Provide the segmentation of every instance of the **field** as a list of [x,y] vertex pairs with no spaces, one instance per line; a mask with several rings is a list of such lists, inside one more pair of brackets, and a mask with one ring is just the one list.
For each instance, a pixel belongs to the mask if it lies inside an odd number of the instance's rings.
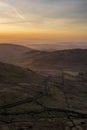
[[[78,129],[82,129],[86,127],[87,115],[87,83],[81,82],[78,79],[78,77],[76,73],[65,72],[60,75],[60,74],[55,76],[51,75],[41,75],[30,70],[28,70],[12,65],[10,65],[2,63],[1,66],[2,70],[1,68],[2,73],[0,74],[0,78],[4,78],[3,79],[0,83],[0,124],[1,130],[29,130],[27,129],[36,130],[40,130],[38,129],[47,130],[51,129],[54,130],[61,130],[65,129],[67,130],[71,128]],[[31,79],[29,81],[28,78],[32,75],[33,75]],[[12,71],[10,73],[10,70],[14,70]],[[22,80],[22,77],[26,77],[24,78]]]

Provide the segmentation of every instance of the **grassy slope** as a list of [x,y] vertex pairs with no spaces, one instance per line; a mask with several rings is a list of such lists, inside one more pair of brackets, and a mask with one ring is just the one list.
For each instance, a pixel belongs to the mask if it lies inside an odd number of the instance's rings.
[[13,102],[17,100],[24,99],[28,97],[31,97],[38,94],[38,93],[43,92],[43,85],[44,77],[37,73],[29,69],[25,69],[17,66],[3,63],[0,62],[0,104],[10,103]]
[[87,50],[85,49],[81,50],[83,49],[72,49],[74,50],[70,50],[58,51],[50,52],[32,51],[28,53],[26,53],[23,57],[23,64],[21,64],[25,66],[29,66],[29,65],[34,68],[40,69],[44,70],[43,69],[53,70],[57,70],[59,68],[64,68],[66,70],[76,70],[78,71],[82,69],[82,70],[86,70],[87,66],[87,59],[86,61],[87,54]]
[[6,83],[4,82],[9,83],[28,83],[32,82],[37,81],[42,78],[41,77],[41,76],[35,72],[29,69],[24,69],[20,67],[13,65],[2,63],[0,61],[0,83]]
[[[18,113],[25,113],[31,111],[35,112],[39,111],[43,109],[43,106],[50,108],[54,108],[67,109],[67,106],[64,94],[65,91],[70,107],[68,109],[76,111],[85,112],[86,114],[87,106],[86,102],[87,94],[87,88],[85,83],[81,84],[75,81],[65,81],[65,85],[61,84],[62,83],[59,78],[54,79],[54,77],[52,80],[48,82],[49,89],[48,94],[30,103],[26,102],[27,103],[18,106],[7,109],[4,109],[0,111],[0,112]],[[30,98],[30,97],[35,95],[40,94],[41,90],[43,93],[44,89],[44,77],[31,70],[22,68],[12,65],[1,63],[0,64],[0,106],[2,106],[11,103],[13,104],[15,102],[26,99],[26,98]],[[54,111],[53,113],[44,112],[38,115],[42,120],[40,121],[36,119],[39,123],[38,122],[36,126],[34,124],[32,124],[32,120],[38,116],[33,114],[34,118],[32,117],[29,118],[23,115],[22,114],[22,119],[20,116],[15,118],[18,120],[25,119],[25,120],[28,124],[27,123],[27,127],[29,124],[28,120],[30,119],[30,123],[34,126],[35,130],[37,125],[37,129],[39,129],[39,124],[42,122],[42,125],[41,128],[42,128],[46,125],[47,129],[48,130],[52,123],[53,125],[52,128],[53,129],[55,125],[55,123],[53,124],[54,120],[53,122],[53,117],[57,117],[62,119],[62,122],[64,121],[65,115],[58,112],[58,113]],[[12,118],[12,116],[8,117],[9,116],[1,117],[0,115],[1,119],[3,119],[9,121],[10,118]],[[19,122],[18,126],[21,125],[20,127],[24,126],[24,124],[22,124]],[[57,123],[56,126],[61,120],[60,119],[57,119]],[[42,121],[47,120],[46,123]],[[50,119],[51,123],[49,125],[49,121]]]
[[[29,97],[39,94],[40,92],[44,92],[44,77],[31,70],[22,68],[12,65],[1,63],[0,64],[0,104],[6,104],[28,98]],[[52,108],[67,108],[67,104],[66,104],[64,92],[65,92],[66,95],[69,103],[70,103],[70,109],[85,111],[86,111],[87,106],[86,103],[86,93],[87,91],[86,84],[80,84],[79,82],[73,81],[65,81],[65,85],[63,86],[61,83],[60,79],[56,78],[55,80],[53,79],[50,81],[48,83],[49,90],[48,91],[48,95],[45,96],[40,98],[38,101],[39,102],[43,104],[44,106]],[[28,104],[26,103],[11,109],[15,111],[23,111],[33,109],[42,108],[40,104],[35,103],[37,102],[32,102],[34,103]]]

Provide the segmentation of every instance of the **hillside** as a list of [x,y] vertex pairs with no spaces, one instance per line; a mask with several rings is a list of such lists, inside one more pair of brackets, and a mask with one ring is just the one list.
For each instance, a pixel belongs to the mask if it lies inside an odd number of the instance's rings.
[[20,92],[18,93],[23,93],[31,95],[34,94],[41,92],[43,89],[43,85],[42,85],[44,78],[44,77],[29,69],[25,69],[17,66],[4,63],[0,62],[0,91],[11,91],[9,92],[14,91],[12,92],[16,91],[15,92],[17,91],[17,93]]
[[4,44],[6,43],[2,44],[0,42],[0,61],[10,63],[14,62],[21,57],[22,54],[28,51],[33,50],[31,49],[21,45],[11,44]]
[[[30,69],[22,68],[17,66],[4,63],[0,62],[0,120],[1,130],[4,130],[3,126],[4,127],[5,127],[9,130],[28,129],[32,128],[33,130],[37,130],[40,128],[43,130],[54,129],[58,128],[62,130],[67,127],[72,126],[72,122],[68,119],[67,114],[68,112],[70,118],[74,117],[73,118],[73,119],[77,124],[83,122],[81,121],[85,122],[85,117],[87,117],[87,106],[86,101],[87,95],[86,97],[87,91],[87,84],[85,83],[81,83],[77,81],[77,77],[66,79],[65,77],[64,83],[61,77],[47,76],[46,77],[39,74],[35,72]],[[80,120],[76,120],[76,118],[80,118]],[[68,124],[64,123],[67,122]]]
[[60,69],[64,69],[66,71],[87,71],[87,49],[78,49],[68,50],[64,50],[49,52],[34,50],[31,49],[26,47],[17,45],[13,45],[9,44],[10,45],[4,44],[0,44],[0,61],[5,62],[10,64],[14,64],[19,66],[26,67],[36,70],[47,72],[51,72],[55,73],[56,71]]
[[[24,58],[23,65],[28,66],[28,65],[34,68],[44,70],[52,70],[50,71],[55,70],[53,71],[61,69],[73,71],[83,71],[87,70],[87,50],[85,49],[76,49],[72,50],[66,50],[62,51],[46,52],[40,52],[42,51],[36,52],[30,52],[25,54],[23,60]],[[30,59],[31,63],[27,61],[29,61]]]

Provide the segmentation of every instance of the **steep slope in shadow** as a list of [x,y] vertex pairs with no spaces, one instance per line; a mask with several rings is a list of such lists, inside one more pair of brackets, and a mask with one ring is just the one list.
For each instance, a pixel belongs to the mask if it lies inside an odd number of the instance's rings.
[[29,69],[25,69],[14,65],[12,65],[5,63],[0,62],[0,92],[13,92],[21,94],[28,96],[28,95],[30,96],[31,94],[31,96],[41,92],[43,92],[44,87],[43,89],[43,87],[44,77],[41,75]]

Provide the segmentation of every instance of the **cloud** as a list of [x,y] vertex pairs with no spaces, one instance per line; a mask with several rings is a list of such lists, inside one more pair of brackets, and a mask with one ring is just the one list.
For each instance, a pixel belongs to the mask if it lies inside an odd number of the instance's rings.
[[[44,20],[48,18],[51,19],[66,19],[70,21],[72,20],[73,21],[71,22],[76,21],[77,24],[77,20],[81,25],[82,23],[82,21],[87,21],[87,0],[21,0],[23,1],[19,0],[17,1],[13,0],[9,0],[7,1],[16,7],[19,8],[25,17],[30,20],[30,19],[34,19],[35,21],[34,17],[41,18],[37,21],[40,21],[41,20],[42,23],[42,20],[40,19],[43,17]],[[30,17],[32,14],[32,18]]]
[[[3,4],[0,7],[1,10],[2,8],[2,11],[0,10],[0,17],[3,16],[3,18],[6,18],[12,21],[18,20],[25,21],[27,25],[27,21],[35,27],[36,26],[41,28],[45,27],[46,28],[48,27],[54,29],[52,28],[56,29],[56,27],[68,27],[76,25],[76,27],[80,26],[81,25],[85,27],[87,26],[87,0],[0,0],[0,2]],[[2,12],[3,15],[1,15]],[[27,26],[26,24],[25,26]]]
[[17,9],[12,5],[11,5],[8,3],[1,1],[0,2],[0,22],[4,22],[11,21],[9,22],[16,20],[25,20],[24,16],[22,15],[18,9]]
[[[64,19],[87,19],[87,0],[21,0],[23,1],[19,0],[18,1],[12,0],[4,0],[2,1],[6,2],[12,6],[13,10],[14,10],[13,6],[15,7],[17,11],[15,11],[16,15],[17,15],[21,18],[25,17],[21,15],[20,10],[26,17],[30,16],[30,14],[43,17],[59,19],[63,18]],[[19,11],[17,10],[18,8],[19,10]]]

